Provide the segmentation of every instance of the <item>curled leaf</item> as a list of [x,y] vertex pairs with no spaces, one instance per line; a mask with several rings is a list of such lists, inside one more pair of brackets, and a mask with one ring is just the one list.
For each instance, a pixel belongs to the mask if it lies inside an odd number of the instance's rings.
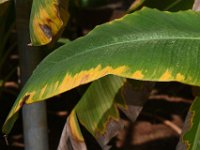
[[68,1],[70,0],[34,0],[33,2],[30,20],[30,29],[31,45],[37,46],[41,45],[45,45],[55,40],[59,37],[67,23],[69,18],[68,5]]

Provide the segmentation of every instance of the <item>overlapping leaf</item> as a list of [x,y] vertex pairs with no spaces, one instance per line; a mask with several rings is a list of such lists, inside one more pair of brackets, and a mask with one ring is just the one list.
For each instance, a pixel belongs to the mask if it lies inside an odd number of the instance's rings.
[[68,6],[68,0],[34,0],[33,2],[31,14],[30,23],[30,28],[31,44],[36,46],[41,45],[45,45],[51,42],[59,37],[68,21],[69,17]]
[[200,106],[200,97],[197,97],[194,101],[191,107],[190,107],[188,119],[186,123],[187,125],[186,124],[187,129],[185,130],[187,130],[185,134],[183,136],[183,141],[185,145],[187,150],[196,150],[200,149],[200,108],[199,110]]
[[14,105],[4,125],[3,132],[8,133],[12,127],[16,119],[17,113],[24,103],[31,103],[40,101],[71,89],[78,86],[95,80],[109,74],[112,74],[123,77],[141,80],[158,81],[177,81],[188,84],[200,86],[200,61],[199,57],[200,51],[199,47],[200,43],[200,13],[190,11],[176,12],[178,13],[162,12],[152,9],[145,8],[142,10],[126,16],[121,19],[102,25],[96,28],[86,36],[59,48],[44,59],[36,69],[31,77],[21,92]]
[[72,111],[68,118],[67,123],[65,130],[62,135],[60,147],[60,150],[64,143],[69,143],[62,149],[70,149],[71,144],[74,149],[86,149],[86,147],[79,125],[78,121],[94,136],[99,143],[103,149],[108,149],[108,145],[107,145],[111,138],[115,136],[118,132],[124,126],[123,122],[120,118],[118,109],[120,109],[134,122],[140,112],[143,105],[146,100],[152,86],[152,83],[146,82],[141,82],[139,83],[135,81],[134,83],[129,82],[124,78],[113,76],[110,75],[102,78],[92,83],[78,103]]
[[[121,99],[121,103],[117,103],[117,101],[115,101],[115,97],[120,90],[124,86],[126,79],[121,78],[112,76],[108,76],[103,78],[92,83],[78,103],[72,111],[68,118],[66,128],[67,132],[62,134],[62,136],[69,136],[66,138],[61,137],[61,142],[64,143],[68,143],[64,149],[70,149],[70,146],[72,146],[74,150],[79,148],[82,149],[86,149],[86,145],[79,126],[78,120],[92,135],[98,139],[103,148],[107,143],[108,138],[112,138],[123,125],[119,124],[120,120],[117,105],[120,105],[121,107],[125,107],[124,100]],[[106,127],[109,128],[106,133]],[[59,144],[61,145],[59,147],[63,146],[63,144]],[[110,132],[114,130],[116,132]]]

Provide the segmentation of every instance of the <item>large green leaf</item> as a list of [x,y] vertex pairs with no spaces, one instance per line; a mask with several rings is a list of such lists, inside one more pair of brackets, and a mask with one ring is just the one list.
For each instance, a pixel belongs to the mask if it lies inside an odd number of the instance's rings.
[[175,13],[163,12],[153,9],[145,8],[142,10],[126,16],[120,19],[97,27],[87,35],[59,48],[44,59],[36,69],[21,92],[14,105],[4,125],[3,130],[4,133],[8,133],[12,127],[17,117],[17,113],[24,103],[28,104],[35,102],[40,101],[71,89],[78,86],[95,80],[109,74],[112,74],[123,77],[141,80],[160,81],[177,81],[188,84],[200,86],[200,61],[199,57],[200,51],[200,13],[194,12],[190,10]]
[[187,128],[184,135],[183,136],[183,141],[185,145],[187,148],[187,150],[199,150],[200,148],[200,108],[199,110],[200,106],[200,97],[197,97],[192,104],[189,111],[190,115],[189,113],[188,119],[186,123],[186,128]]
[[51,42],[52,42],[53,39],[57,39],[62,32],[64,28],[68,21],[69,17],[68,6],[68,1],[70,0],[34,0],[32,6],[32,8],[30,20],[30,28],[31,44],[36,46],[41,45],[45,45]]

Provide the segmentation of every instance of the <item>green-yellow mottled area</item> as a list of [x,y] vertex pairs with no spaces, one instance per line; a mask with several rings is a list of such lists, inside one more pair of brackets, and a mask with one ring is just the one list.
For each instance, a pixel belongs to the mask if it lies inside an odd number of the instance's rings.
[[78,122],[76,116],[75,111],[73,110],[70,115],[69,118],[68,122],[69,120],[69,125],[72,135],[72,137],[76,140],[80,142],[84,142],[84,138],[83,138],[82,134],[78,125]]
[[41,90],[40,95],[39,97],[42,98],[46,90],[47,86],[46,84]]
[[97,79],[104,76],[109,74],[120,75],[127,70],[127,68],[126,66],[122,66],[115,68],[111,68],[113,67],[108,66],[104,68],[101,67],[101,65],[99,65],[95,68],[89,69],[90,70],[81,71],[81,72],[76,74],[73,76],[66,74],[65,78],[64,79],[59,87],[59,91],[62,92],[67,90],[73,88],[82,84],[84,84]]
[[[120,66],[116,68],[113,68],[109,66],[103,68],[101,67],[103,66],[99,65],[94,68],[88,69],[90,70],[85,70],[78,73],[77,73],[73,76],[67,73],[63,80],[55,82],[55,85],[50,85],[46,84],[38,93],[35,91],[26,92],[19,102],[15,107],[16,108],[13,108],[8,117],[7,120],[12,117],[12,115],[18,111],[22,106],[19,104],[22,102],[28,104],[35,102],[35,96],[37,97],[36,99],[38,99],[37,94],[41,100],[45,98],[44,93],[47,92],[48,87],[53,86],[54,88],[54,90],[49,93],[48,92],[48,97],[56,95],[60,93],[62,93],[69,90],[82,84],[88,83],[99,78],[109,74],[120,75],[126,71],[127,71],[128,68],[125,66]],[[30,96],[23,102],[23,98],[28,95]]]
[[143,76],[142,71],[138,70],[137,71],[133,73],[132,77],[136,79],[143,79],[144,75]]
[[113,116],[109,116],[105,123],[103,123],[103,128],[101,129],[97,128],[99,132],[97,133],[100,133],[102,135],[106,133],[106,127],[109,126],[107,125],[113,121],[118,122],[119,122],[119,111],[117,110],[117,106],[113,106],[115,110],[115,114],[114,112]]
[[171,71],[167,70],[161,75],[160,80],[163,81],[169,80],[172,76]]
[[179,81],[183,81],[185,78],[185,76],[180,73],[179,72],[176,76],[176,80]]
[[[40,5],[40,7],[38,7],[38,11],[34,14],[32,19],[33,19],[31,27],[33,30],[33,35],[30,36],[34,36],[34,40],[35,38],[39,44],[40,43],[42,45],[46,44],[50,42],[51,42],[52,38],[57,35],[66,24],[67,23],[69,18],[69,14],[67,8],[67,0],[66,1],[66,2],[63,1],[61,1],[65,3],[58,2],[58,0],[46,0],[45,3],[45,5]],[[61,7],[58,5],[62,5],[62,7]],[[31,38],[32,40],[33,38],[33,37]],[[33,45],[35,44],[33,43],[32,43]],[[31,41],[34,42],[33,40]]]

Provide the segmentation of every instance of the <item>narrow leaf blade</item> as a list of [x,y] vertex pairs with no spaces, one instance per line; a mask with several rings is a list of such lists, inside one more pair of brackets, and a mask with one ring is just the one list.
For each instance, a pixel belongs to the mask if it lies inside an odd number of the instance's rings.
[[187,130],[185,134],[183,136],[183,142],[185,143],[187,150],[196,150],[200,149],[200,117],[199,119],[200,115],[200,97],[197,97],[192,104],[190,108],[189,113],[191,114],[188,119],[186,123],[187,123]]
[[[124,127],[124,122],[120,118],[119,109],[122,109],[124,113],[134,121],[135,121],[141,110],[144,103],[147,99],[147,97],[151,90],[146,91],[145,89],[149,86],[149,82],[141,82],[138,84],[131,84],[124,78],[109,75],[98,80],[93,82],[84,94],[83,96],[75,107],[70,115],[71,116],[77,117],[79,121],[97,140],[103,149],[107,149],[110,147],[107,145],[111,138],[115,136],[118,132],[118,131]],[[69,134],[76,139],[77,134]],[[75,127],[69,125],[72,129]]]
[[58,148],[58,150],[75,150],[79,149],[81,150],[85,150],[87,149],[86,146],[83,136],[81,132],[77,117],[74,111],[72,111],[68,118],[63,130],[62,133]]

